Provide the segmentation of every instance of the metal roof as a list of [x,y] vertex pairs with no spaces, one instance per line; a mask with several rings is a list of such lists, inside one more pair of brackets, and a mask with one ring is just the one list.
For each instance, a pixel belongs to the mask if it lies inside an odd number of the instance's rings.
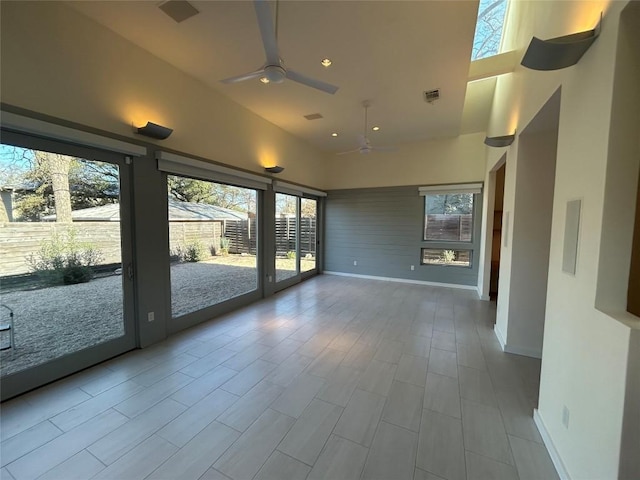
[[[169,199],[169,221],[211,221],[234,220],[247,220],[249,214],[217,206],[205,204],[188,202],[181,202],[173,199]],[[120,203],[115,203],[97,207],[93,207],[72,211],[72,219],[75,221],[120,221]],[[41,218],[45,221],[55,221],[57,215],[48,215]]]

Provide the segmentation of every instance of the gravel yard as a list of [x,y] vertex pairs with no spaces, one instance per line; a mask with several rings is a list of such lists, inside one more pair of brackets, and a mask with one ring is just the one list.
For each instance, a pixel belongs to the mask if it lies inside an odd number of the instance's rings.
[[[121,276],[115,275],[93,279],[89,283],[1,293],[0,303],[9,306],[14,312],[15,348],[0,352],[0,377],[123,335]],[[227,257],[215,257],[204,262],[175,264],[171,266],[172,304],[172,316],[177,317],[254,290],[257,284],[257,272],[255,266],[255,257],[232,255]],[[295,260],[277,259],[277,278],[285,278],[290,271],[295,269]],[[302,270],[308,270],[312,264],[311,260],[302,259]]]

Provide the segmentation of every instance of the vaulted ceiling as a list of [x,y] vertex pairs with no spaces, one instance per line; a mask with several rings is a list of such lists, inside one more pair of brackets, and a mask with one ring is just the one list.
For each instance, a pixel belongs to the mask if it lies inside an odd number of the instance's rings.
[[[99,1],[67,2],[74,8],[264,118],[324,151],[336,152],[356,148],[358,135],[363,133],[363,100],[370,100],[368,136],[374,145],[392,145],[485,130],[494,90],[495,77],[468,83],[471,53],[479,1],[395,1],[282,1],[278,6],[278,41],[281,57],[289,68],[340,87],[334,96],[288,80],[281,84],[264,84],[255,79],[235,84],[222,84],[221,79],[256,70],[265,64],[265,55],[253,1],[191,1],[199,14],[178,23],[161,10],[157,1]],[[432,103],[424,101],[423,91],[440,88],[440,99]],[[327,69],[320,64],[325,57],[334,62]],[[323,116],[309,121],[303,116],[318,113]],[[275,17],[276,5],[274,1],[270,5]],[[370,131],[375,124],[380,131]]]

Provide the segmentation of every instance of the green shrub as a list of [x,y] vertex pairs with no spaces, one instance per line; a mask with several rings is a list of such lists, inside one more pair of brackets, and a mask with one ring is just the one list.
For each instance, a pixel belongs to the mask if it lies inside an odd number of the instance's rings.
[[199,241],[195,241],[187,246],[184,251],[183,261],[187,262],[191,262],[193,263],[198,262],[204,259],[205,253],[205,249]]
[[220,240],[220,251],[222,255],[228,255],[229,253],[230,243],[231,243],[229,238],[225,237],[221,237]]
[[185,255],[185,250],[183,246],[179,245],[176,246],[170,249],[170,262],[182,262]]
[[296,252],[294,251],[288,251],[286,254],[286,258],[292,260],[296,258]]
[[63,283],[66,285],[76,284],[89,282],[92,278],[93,274],[92,270],[88,267],[80,265],[67,267],[63,270]]
[[32,272],[36,274],[43,283],[47,285],[72,284],[87,282],[92,278],[93,274],[91,267],[100,263],[103,258],[102,254],[94,245],[84,242],[78,242],[76,229],[69,229],[64,235],[54,232],[49,240],[43,241],[37,253],[29,255],[26,259],[27,264]]
[[177,245],[170,250],[170,261],[190,262],[195,263],[203,260],[206,253],[206,248],[197,240],[185,246],[181,245]]
[[444,250],[442,254],[442,258],[445,264],[446,263],[451,263],[455,261],[455,257],[456,255],[454,250]]

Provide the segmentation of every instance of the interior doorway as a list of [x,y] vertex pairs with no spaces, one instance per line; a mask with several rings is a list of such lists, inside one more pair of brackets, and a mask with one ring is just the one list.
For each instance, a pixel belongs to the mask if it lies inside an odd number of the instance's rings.
[[500,256],[502,239],[502,228],[504,197],[504,190],[506,167],[506,162],[501,167],[496,170],[495,175],[495,195],[493,215],[492,245],[491,252],[490,281],[490,290],[489,292],[490,300],[496,302],[499,289]]
[[510,271],[503,273],[503,282],[500,286],[501,291],[506,287],[509,295],[498,295],[497,306],[498,311],[506,311],[508,315],[498,315],[495,329],[505,351],[537,358],[542,357],[550,252],[560,108],[560,89],[558,89],[519,135],[517,149],[517,159],[512,172],[506,181],[515,181],[514,198],[507,203],[512,210],[509,225],[505,225],[501,233],[502,237],[507,236],[508,246],[502,249],[503,261]]

